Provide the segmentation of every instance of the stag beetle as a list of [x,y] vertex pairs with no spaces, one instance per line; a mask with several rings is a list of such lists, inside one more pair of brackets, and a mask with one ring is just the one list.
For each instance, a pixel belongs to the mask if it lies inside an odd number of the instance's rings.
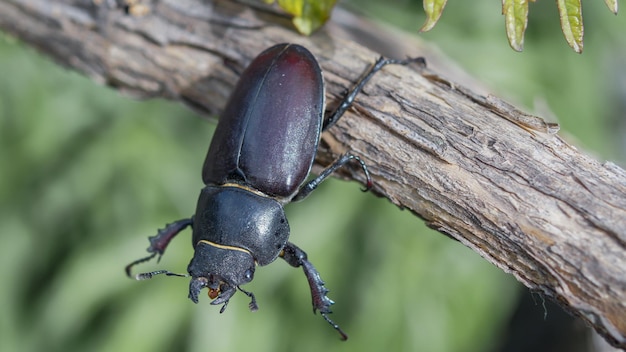
[[358,93],[372,76],[387,64],[405,64],[423,59],[393,60],[381,58],[365,72],[332,113],[325,119],[325,102],[324,83],[320,67],[314,56],[303,46],[292,44],[278,44],[264,51],[245,69],[218,123],[202,169],[202,176],[205,186],[201,191],[194,216],[171,223],[150,238],[149,255],[131,263],[124,269],[130,278],[133,266],[163,254],[170,241],[188,225],[193,228],[192,243],[195,251],[188,268],[189,275],[177,274],[164,269],[135,275],[136,280],[148,279],[158,274],[190,277],[189,298],[197,304],[200,290],[207,287],[213,305],[223,304],[220,313],[224,311],[231,297],[238,289],[251,299],[249,306],[252,311],[258,309],[255,296],[240,287],[253,279],[256,266],[267,265],[280,257],[293,267],[302,267],[310,287],[314,312],[319,311],[325,320],[339,332],[343,341],[348,337],[328,316],[333,301],[327,297],[327,290],[317,270],[308,260],[306,253],[288,240],[290,231],[283,208],[285,204],[305,198],[330,174],[352,160],[358,162],[366,177],[366,191],[373,185],[366,165],[359,157],[349,153],[342,156],[310,181],[306,182],[316,155],[321,132],[332,126],[350,106]]

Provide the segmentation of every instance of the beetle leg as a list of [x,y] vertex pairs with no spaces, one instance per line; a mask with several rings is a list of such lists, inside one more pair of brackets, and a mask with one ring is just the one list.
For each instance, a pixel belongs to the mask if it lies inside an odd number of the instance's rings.
[[356,97],[363,88],[366,83],[379,71],[385,66],[389,64],[406,65],[415,62],[419,63],[424,66],[426,64],[423,57],[409,58],[404,60],[388,59],[381,56],[378,60],[367,69],[359,78],[357,82],[343,98],[337,107],[325,120],[323,124],[322,131],[324,131],[334,125],[337,121],[353,103]]
[[284,259],[287,263],[294,267],[302,267],[310,287],[312,298],[313,312],[319,311],[322,316],[332,327],[340,333],[342,341],[348,338],[338,325],[331,320],[327,315],[331,313],[330,306],[335,303],[331,299],[327,297],[328,289],[324,286],[324,282],[315,268],[312,263],[308,261],[306,253],[291,242],[287,242],[280,254],[280,257]]
[[324,170],[315,178],[303,185],[299,190],[292,200],[293,201],[298,201],[303,199],[308,196],[311,192],[317,188],[322,181],[323,181],[339,168],[343,166],[348,162],[353,159],[359,162],[361,167],[365,173],[366,179],[366,187],[363,191],[369,190],[372,186],[372,181],[369,172],[365,163],[357,156],[347,153],[349,154],[345,154]]
[[237,289],[248,296],[251,300],[251,301],[249,304],[249,309],[254,312],[258,310],[258,306],[256,302],[256,299],[253,293],[245,290],[238,286],[237,285]]
[[[147,249],[148,252],[153,254],[134,261],[126,266],[125,269],[127,276],[132,277],[131,272],[132,267],[136,265],[150,260],[158,255],[157,263],[159,261],[170,241],[179,233],[188,226],[192,225],[193,220],[190,218],[176,221],[170,224],[167,224],[165,228],[159,230],[156,236],[149,237],[150,245]],[[135,280],[140,280],[149,279],[158,274],[165,274],[169,276],[180,276],[185,277],[185,274],[177,274],[164,270],[160,270],[147,273],[143,273],[135,275]]]

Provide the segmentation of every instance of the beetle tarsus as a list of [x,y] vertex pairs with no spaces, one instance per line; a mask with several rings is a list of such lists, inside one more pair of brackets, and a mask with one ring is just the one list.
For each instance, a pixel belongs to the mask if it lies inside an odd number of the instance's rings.
[[325,320],[341,335],[340,339],[344,341],[345,341],[348,339],[348,335],[332,320],[324,313],[320,313]]
[[249,309],[254,312],[258,310],[258,306],[256,302],[256,299],[253,293],[245,290],[238,286],[237,285],[237,289],[248,296],[251,300],[251,301],[249,304]]
[[[158,254],[155,252],[150,255],[146,257],[142,258],[139,259],[132,262],[125,267],[125,271],[127,276],[132,278],[132,267],[138,264],[149,261],[150,260],[156,256]],[[136,280],[142,280],[137,278],[137,277],[138,276],[134,276]]]
[[322,130],[322,132],[333,126],[339,119],[350,107],[353,103],[356,97],[361,91],[368,81],[379,71],[385,66],[390,64],[401,65],[407,65],[411,63],[419,63],[422,67],[426,65],[424,57],[409,58],[402,60],[392,59],[388,59],[382,56],[378,60],[367,69],[359,78],[356,83],[342,99],[336,109],[324,120]]
[[294,267],[302,267],[310,287],[312,299],[313,311],[315,314],[318,310],[322,316],[333,328],[339,332],[342,340],[346,340],[347,336],[336,323],[331,320],[327,315],[332,313],[329,307],[335,303],[326,294],[330,291],[323,285],[325,284],[318,272],[310,261],[308,261],[306,252],[290,242],[288,241],[280,255],[287,263]]

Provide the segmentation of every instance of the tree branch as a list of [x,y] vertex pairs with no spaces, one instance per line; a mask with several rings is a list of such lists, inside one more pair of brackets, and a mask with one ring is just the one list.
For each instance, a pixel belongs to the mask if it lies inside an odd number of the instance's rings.
[[[353,109],[324,135],[317,162],[325,163],[348,149],[366,160],[375,183],[374,192],[424,219],[429,226],[462,242],[533,290],[557,300],[564,308],[588,322],[614,346],[626,347],[626,172],[611,162],[600,163],[584,155],[558,137],[553,126],[536,117],[526,115],[494,97],[483,96],[446,79],[429,68],[389,66],[376,76],[359,97]],[[141,8],[118,7],[115,0],[6,0],[0,3],[0,28],[56,59],[58,63],[84,73],[96,81],[141,98],[158,97],[181,101],[206,114],[219,114],[241,71],[257,53],[277,42],[295,42],[305,45],[317,56],[324,70],[328,101],[336,103],[341,94],[378,55],[325,29],[308,39],[295,34],[284,17],[229,1],[170,0],[144,1]],[[345,177],[363,178],[358,168]],[[138,17],[139,10],[148,12]]]

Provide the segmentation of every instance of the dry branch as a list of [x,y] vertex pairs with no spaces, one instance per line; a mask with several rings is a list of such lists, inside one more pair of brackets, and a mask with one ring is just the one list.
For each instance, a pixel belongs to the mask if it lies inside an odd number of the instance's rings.
[[[367,161],[375,182],[374,192],[424,219],[431,227],[457,239],[535,291],[557,300],[564,308],[587,321],[612,344],[626,349],[626,172],[610,162],[598,163],[562,140],[543,120],[524,114],[496,98],[483,96],[449,81],[430,69],[415,67],[388,67],[368,85],[351,112],[326,134],[317,160],[322,163],[349,149]],[[294,34],[285,18],[229,1],[170,0],[144,1],[141,8],[122,8],[113,0],[7,0],[0,2],[0,28],[56,59],[58,63],[86,74],[97,81],[142,98],[155,97],[179,100],[207,114],[219,114],[242,68],[258,53],[276,42],[298,42],[309,48],[318,58],[324,70],[328,100],[335,103],[342,92],[378,54],[339,38],[326,29],[307,39]],[[362,178],[358,170],[347,177]],[[144,15],[136,16],[136,10],[148,10]]]

